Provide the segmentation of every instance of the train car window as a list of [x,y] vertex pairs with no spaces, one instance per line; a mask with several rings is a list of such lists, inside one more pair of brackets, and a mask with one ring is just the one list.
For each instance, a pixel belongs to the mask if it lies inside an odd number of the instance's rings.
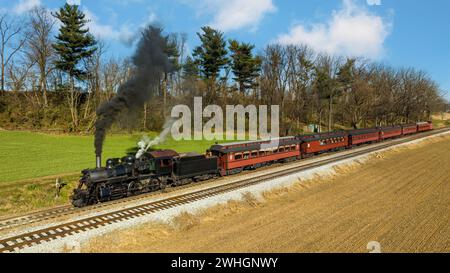
[[285,148],[284,147],[280,147],[279,152],[284,152],[285,150]]
[[256,151],[252,152],[251,157],[258,157],[258,153],[259,152]]
[[250,155],[250,153],[246,152],[248,153],[244,153],[243,158],[245,159],[249,159]]
[[234,158],[236,159],[234,160],[241,160],[242,158],[242,154],[235,154]]

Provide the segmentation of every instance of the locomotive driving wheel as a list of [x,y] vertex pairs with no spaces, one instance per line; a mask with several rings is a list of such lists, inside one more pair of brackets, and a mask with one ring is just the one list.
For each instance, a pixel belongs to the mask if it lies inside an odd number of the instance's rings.
[[129,184],[128,189],[127,195],[130,196],[132,196],[140,194],[143,192],[144,188],[143,184],[139,181],[134,181]]

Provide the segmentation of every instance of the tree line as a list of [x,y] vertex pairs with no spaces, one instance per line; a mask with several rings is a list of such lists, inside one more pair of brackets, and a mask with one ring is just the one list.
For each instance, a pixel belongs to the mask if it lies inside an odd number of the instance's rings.
[[[202,96],[205,104],[230,105],[280,105],[280,126],[282,135],[314,130],[319,131],[347,128],[360,128],[430,120],[433,113],[448,110],[449,104],[443,98],[438,85],[426,72],[412,68],[396,68],[361,58],[351,58],[319,53],[304,45],[289,45],[271,44],[257,52],[254,44],[227,38],[221,31],[205,26],[197,34],[199,45],[190,52],[186,50],[187,35],[182,33],[167,33],[160,27],[160,32],[165,40],[164,51],[171,61],[173,69],[162,76],[159,86],[142,110],[117,124],[115,129],[144,130],[160,130],[170,112],[171,106],[181,103],[190,105],[194,96]],[[96,109],[102,103],[112,98],[122,84],[133,75],[133,66],[129,59],[110,57],[107,45],[90,34],[85,16],[78,6],[66,4],[53,14],[43,7],[35,8],[28,14],[24,23],[20,23],[6,14],[0,14],[0,127],[16,129],[53,129],[70,132],[92,132],[96,119]]]

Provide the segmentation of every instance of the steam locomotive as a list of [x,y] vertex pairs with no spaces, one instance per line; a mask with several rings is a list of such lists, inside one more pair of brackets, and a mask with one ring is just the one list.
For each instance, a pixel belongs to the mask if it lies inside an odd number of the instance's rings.
[[276,163],[281,163],[293,161],[323,153],[352,148],[352,147],[386,140],[432,130],[433,126],[428,122],[419,122],[421,123],[376,128],[293,136],[280,138],[275,141],[248,141],[213,145],[205,154],[192,153],[180,154],[172,150],[163,150],[147,152],[138,158],[130,155],[122,158],[107,159],[105,167],[101,167],[101,157],[97,156],[97,168],[83,170],[79,184],[70,198],[74,207],[82,207],[108,201],[164,189],[169,186],[174,187],[198,181],[208,180],[216,177],[236,174],[246,170],[255,169]]
[[207,157],[198,153],[179,154],[172,150],[161,150],[146,153],[139,158],[129,155],[120,159],[116,158],[107,160],[104,169],[100,165],[101,159],[97,156],[97,168],[83,170],[78,188],[74,190],[72,197],[72,204],[76,207],[82,207],[100,202],[108,201],[153,191],[163,190],[168,186],[178,186],[197,181],[210,179],[218,175],[217,163],[218,161],[217,157]]

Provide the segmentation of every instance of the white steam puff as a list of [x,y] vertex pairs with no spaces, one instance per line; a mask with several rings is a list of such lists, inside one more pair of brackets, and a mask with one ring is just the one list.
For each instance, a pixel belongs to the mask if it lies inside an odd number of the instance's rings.
[[136,154],[136,158],[139,158],[148,151],[148,149],[164,142],[171,130],[171,128],[175,120],[171,119],[170,119],[165,122],[165,123],[163,127],[163,131],[155,138],[154,139],[150,139],[147,135],[144,135],[143,137],[137,144],[139,148],[138,152]]

